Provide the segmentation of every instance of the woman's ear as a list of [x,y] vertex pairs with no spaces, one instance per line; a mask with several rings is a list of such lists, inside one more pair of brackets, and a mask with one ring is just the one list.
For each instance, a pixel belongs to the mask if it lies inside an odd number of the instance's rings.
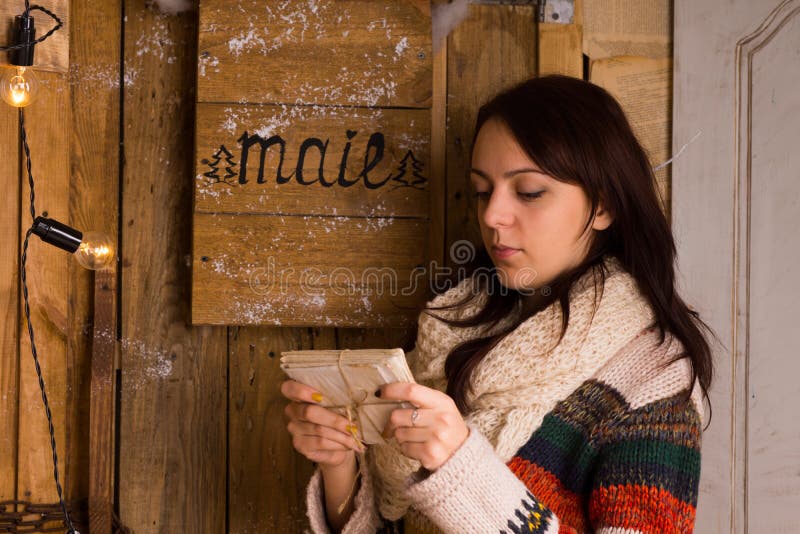
[[613,218],[609,212],[604,208],[602,204],[598,204],[592,226],[593,230],[601,231],[606,229],[610,226],[613,221]]

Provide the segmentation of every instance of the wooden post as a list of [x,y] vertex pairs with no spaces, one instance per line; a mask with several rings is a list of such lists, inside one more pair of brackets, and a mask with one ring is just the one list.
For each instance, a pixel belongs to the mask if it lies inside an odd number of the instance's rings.
[[104,270],[95,273],[94,312],[94,321],[91,370],[90,431],[89,457],[90,463],[89,498],[89,527],[91,533],[110,533],[112,526],[115,444],[114,440],[115,420],[115,364],[118,345],[116,341],[116,325],[117,321],[115,301],[116,283],[116,271]]

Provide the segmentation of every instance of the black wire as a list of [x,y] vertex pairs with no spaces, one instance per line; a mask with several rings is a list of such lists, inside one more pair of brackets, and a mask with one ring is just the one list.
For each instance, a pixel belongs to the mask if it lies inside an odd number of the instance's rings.
[[[33,226],[26,231],[21,260],[21,277],[24,301],[24,311],[26,316],[32,355],[37,373],[48,423],[53,460],[54,477],[59,500],[68,528],[68,533],[77,533],[72,523],[63,497],[61,484],[59,480],[57,451],[51,412],[48,401],[44,382],[38,358],[34,337],[34,332],[31,320],[27,285],[26,268],[27,250],[30,237],[33,231]],[[28,178],[30,187],[30,208],[31,216],[35,221],[34,192],[34,183],[31,168],[31,161],[24,121],[24,113],[21,107],[19,111],[21,136],[26,157]]]
[[25,1],[26,7],[25,15],[29,16],[30,11],[38,10],[43,12],[55,20],[57,24],[41,37],[29,43],[24,43],[8,46],[4,46],[0,47],[0,51],[7,51],[30,47],[34,45],[42,42],[48,38],[62,27],[63,23],[60,18],[47,8],[38,5],[30,6],[28,4],[28,0]]
[[26,158],[27,171],[30,193],[30,207],[31,221],[35,220],[36,217],[34,205],[35,196],[34,189],[34,184],[31,167],[31,163],[30,150],[27,141],[27,137],[24,120],[24,113],[22,108],[19,108],[19,119],[21,131],[21,137]]

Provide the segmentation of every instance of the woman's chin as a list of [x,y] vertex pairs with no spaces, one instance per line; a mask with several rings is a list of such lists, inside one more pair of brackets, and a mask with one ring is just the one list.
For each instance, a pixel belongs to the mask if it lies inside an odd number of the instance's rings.
[[499,282],[506,288],[521,291],[532,291],[537,287],[536,280],[538,276],[536,271],[532,268],[527,268],[508,270],[502,267],[496,267],[495,271]]

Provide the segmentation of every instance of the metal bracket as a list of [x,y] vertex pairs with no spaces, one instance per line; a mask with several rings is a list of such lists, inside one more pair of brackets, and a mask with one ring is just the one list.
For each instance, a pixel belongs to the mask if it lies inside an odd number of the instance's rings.
[[469,0],[469,4],[491,4],[514,5],[537,5],[537,21],[542,22],[564,24],[571,24],[574,20],[574,0]]

